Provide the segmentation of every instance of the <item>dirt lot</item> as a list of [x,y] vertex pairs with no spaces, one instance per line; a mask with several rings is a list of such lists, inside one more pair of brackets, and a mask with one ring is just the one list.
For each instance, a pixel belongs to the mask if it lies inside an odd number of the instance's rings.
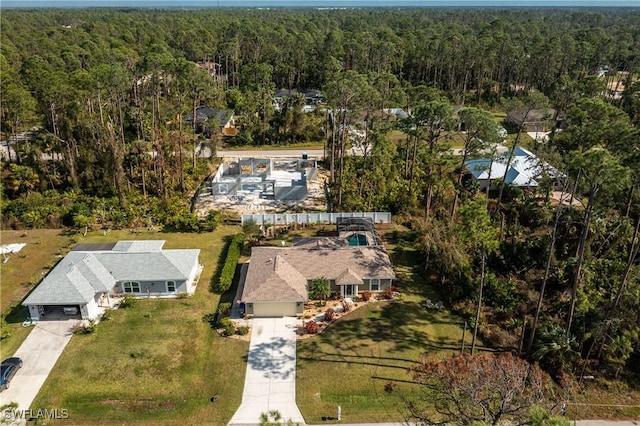
[[246,196],[241,198],[225,195],[212,195],[210,191],[201,191],[194,205],[194,210],[199,215],[204,215],[210,210],[218,210],[231,216],[238,216],[244,214],[277,213],[316,211],[326,211],[327,207],[323,186],[324,182],[328,180],[328,171],[318,167],[318,176],[316,180],[307,182],[308,197],[302,202],[294,201],[285,202],[260,198],[256,196]]

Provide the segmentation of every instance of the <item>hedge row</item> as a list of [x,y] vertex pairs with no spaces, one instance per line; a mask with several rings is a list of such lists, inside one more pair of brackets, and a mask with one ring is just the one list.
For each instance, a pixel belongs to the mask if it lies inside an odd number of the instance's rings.
[[217,290],[221,293],[225,292],[231,287],[238,262],[244,242],[244,234],[236,234],[233,238],[229,246],[226,259],[219,280]]

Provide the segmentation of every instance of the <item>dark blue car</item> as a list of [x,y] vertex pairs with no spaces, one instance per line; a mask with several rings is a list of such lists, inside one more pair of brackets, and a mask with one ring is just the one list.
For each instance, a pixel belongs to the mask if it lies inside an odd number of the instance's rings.
[[17,357],[12,357],[4,360],[0,365],[0,391],[7,389],[11,380],[17,371],[22,365],[22,360]]

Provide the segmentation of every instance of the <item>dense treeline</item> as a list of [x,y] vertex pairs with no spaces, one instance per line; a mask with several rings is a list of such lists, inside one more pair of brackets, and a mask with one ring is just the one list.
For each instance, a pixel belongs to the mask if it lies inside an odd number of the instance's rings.
[[[280,10],[204,10],[185,11],[91,10],[6,10],[1,17],[0,69],[2,130],[10,137],[38,125],[31,137],[15,139],[16,157],[2,163],[2,226],[146,226],[158,224],[189,230],[211,229],[219,219],[215,213],[200,219],[189,211],[188,199],[213,166],[197,154],[203,148],[215,149],[218,134],[207,140],[186,117],[201,105],[235,111],[239,135],[227,143],[286,144],[298,141],[323,141],[328,148],[331,204],[342,210],[390,210],[412,229],[411,238],[424,256],[425,272],[491,344],[521,349],[552,372],[578,371],[592,359],[605,365],[638,365],[640,335],[638,241],[640,146],[639,17],[636,10],[438,10],[434,9]],[[492,112],[520,112],[553,107],[551,143],[538,145],[527,138],[523,125],[510,127],[506,155],[510,162],[517,146],[526,145],[561,171],[560,180],[547,175],[540,181],[539,197],[501,183],[495,194],[486,194],[462,177],[463,160],[487,154],[502,137]],[[277,88],[321,89],[326,102],[313,113],[303,113],[304,99],[293,96],[277,109],[273,97]],[[582,202],[558,208],[550,202],[553,188]],[[399,121],[379,114],[380,109],[402,107],[411,114]],[[366,153],[359,158],[346,155],[354,145]],[[462,148],[462,155],[451,155],[452,141]],[[210,70],[195,67],[195,62],[209,62]]]

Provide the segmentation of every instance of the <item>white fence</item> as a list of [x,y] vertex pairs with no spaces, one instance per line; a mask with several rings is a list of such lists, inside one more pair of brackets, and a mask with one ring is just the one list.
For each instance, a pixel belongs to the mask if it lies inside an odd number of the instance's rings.
[[242,214],[242,224],[252,220],[259,225],[278,225],[301,224],[336,224],[338,218],[368,218],[372,219],[374,223],[381,224],[391,223],[391,212],[355,212],[351,213],[345,212],[340,213],[305,213],[283,214]]

